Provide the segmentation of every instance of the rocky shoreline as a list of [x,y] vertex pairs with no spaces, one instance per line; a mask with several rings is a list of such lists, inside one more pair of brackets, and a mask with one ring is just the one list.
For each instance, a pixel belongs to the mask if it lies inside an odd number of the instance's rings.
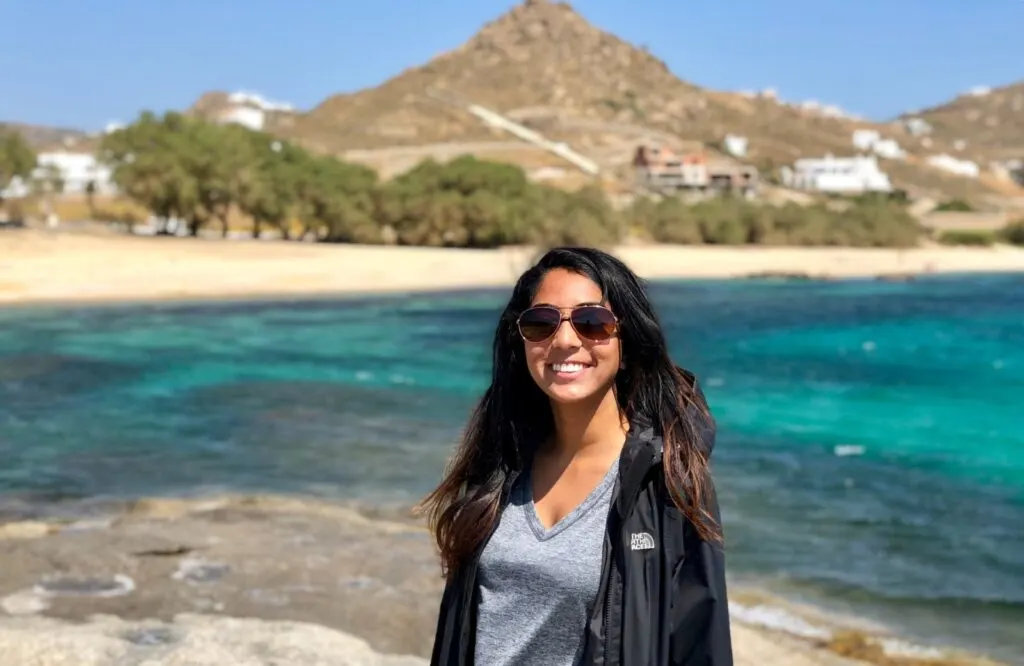
[[[432,641],[437,604],[442,585],[431,541],[423,525],[400,510],[375,510],[305,498],[274,496],[227,497],[198,499],[143,499],[88,518],[18,520],[0,524],[0,555],[4,564],[0,584],[0,664],[45,666],[212,665],[268,664],[306,666],[333,664],[408,666],[426,663]],[[853,634],[768,602],[749,591],[735,590],[732,601],[736,666],[827,666],[856,663],[850,656],[889,666],[993,664],[985,660],[921,650],[882,635]]]

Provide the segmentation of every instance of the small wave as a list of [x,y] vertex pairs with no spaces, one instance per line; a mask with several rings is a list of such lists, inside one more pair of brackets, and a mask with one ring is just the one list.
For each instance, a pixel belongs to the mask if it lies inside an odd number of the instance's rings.
[[730,615],[740,621],[750,624],[780,631],[805,638],[826,640],[832,637],[832,632],[822,627],[814,625],[792,613],[782,608],[760,604],[752,606],[747,606],[734,602],[730,602],[729,607]]
[[863,456],[866,451],[866,447],[859,445],[836,445],[833,450],[834,455],[838,457]]

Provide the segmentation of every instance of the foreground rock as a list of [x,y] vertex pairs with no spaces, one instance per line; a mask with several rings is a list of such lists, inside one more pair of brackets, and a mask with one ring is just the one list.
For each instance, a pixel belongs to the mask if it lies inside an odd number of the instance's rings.
[[[59,529],[8,529],[9,538],[0,538],[0,610],[12,617],[39,614],[80,622],[97,613],[125,618],[170,620],[184,612],[314,623],[362,637],[378,652],[429,655],[442,580],[427,530],[398,512],[378,516],[332,503],[274,497],[235,497],[200,501],[148,500],[123,508],[110,517],[66,524]],[[21,663],[0,658],[0,665]]]
[[182,614],[170,622],[148,621],[125,621],[115,617],[99,616],[84,624],[73,624],[45,618],[21,618],[0,623],[0,663],[39,666],[292,666],[424,666],[428,661],[418,657],[383,655],[376,652],[363,640],[345,633],[309,623],[279,622],[187,614]]
[[[0,537],[0,666],[276,666],[359,665],[406,666],[425,664],[431,648],[442,583],[431,541],[423,525],[400,510],[365,509],[308,499],[257,496],[213,498],[192,501],[154,499],[89,511],[89,518],[48,519],[40,515],[7,513]],[[855,663],[837,653],[886,666],[962,666],[994,663],[965,657],[947,661],[940,651],[921,652],[893,643],[881,627],[839,641],[834,624],[816,619],[806,610],[736,587],[732,588],[733,640],[737,666],[846,666]]]

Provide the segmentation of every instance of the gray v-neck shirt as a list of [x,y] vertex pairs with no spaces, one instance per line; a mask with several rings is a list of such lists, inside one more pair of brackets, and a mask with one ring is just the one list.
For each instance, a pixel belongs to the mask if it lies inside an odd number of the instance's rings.
[[532,497],[532,483],[529,472],[518,478],[496,530],[481,555],[478,574],[479,596],[475,650],[475,663],[481,666],[571,666],[580,662],[586,625],[599,589],[606,524],[618,463],[613,463],[602,481],[577,507],[549,530],[544,528],[537,516]]

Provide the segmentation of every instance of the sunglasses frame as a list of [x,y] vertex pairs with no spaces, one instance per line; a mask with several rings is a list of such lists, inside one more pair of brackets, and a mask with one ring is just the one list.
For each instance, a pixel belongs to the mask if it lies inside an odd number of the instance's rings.
[[[606,342],[617,336],[619,332],[619,319],[609,308],[598,304],[576,305],[570,308],[560,308],[550,305],[532,306],[523,311],[516,319],[517,330],[524,341],[533,344],[539,344],[549,341],[558,333],[563,323],[568,322],[578,337],[582,340],[594,343]],[[572,321],[572,316],[576,311],[583,309],[600,309],[607,313],[612,319],[614,328],[608,338],[596,340],[585,335],[577,329],[576,324]],[[523,333],[521,325],[522,316],[533,310],[550,310],[556,312],[559,318],[550,335],[540,340],[534,341],[527,338]],[[564,314],[564,310],[569,310],[569,314]]]

